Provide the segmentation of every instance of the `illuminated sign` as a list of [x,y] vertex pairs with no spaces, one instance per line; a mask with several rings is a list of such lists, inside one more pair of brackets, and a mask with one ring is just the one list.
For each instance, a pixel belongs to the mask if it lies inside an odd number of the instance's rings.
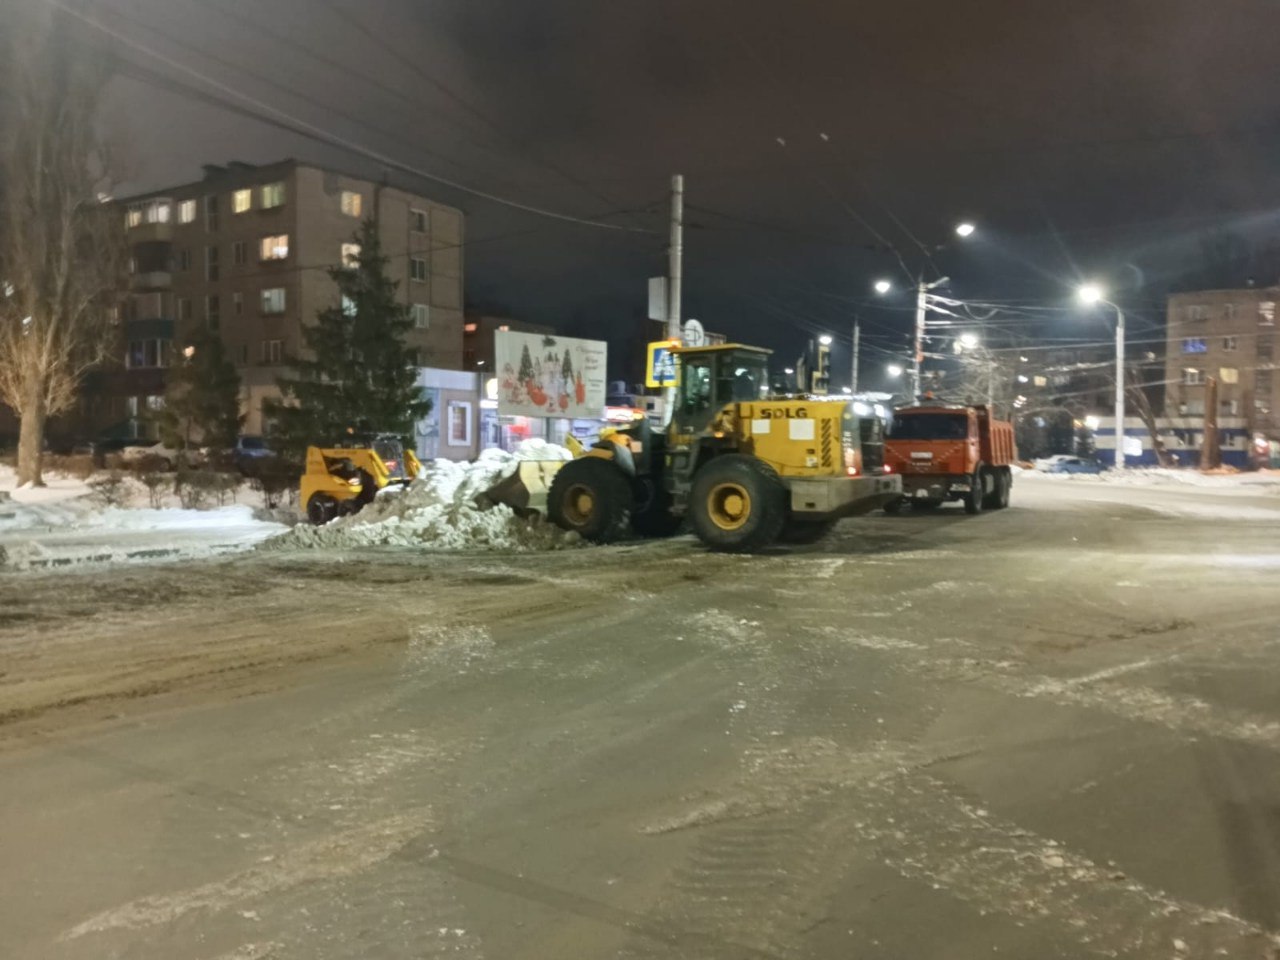
[[677,340],[664,340],[647,344],[646,385],[650,387],[671,387],[676,385],[675,357],[671,348],[680,344]]

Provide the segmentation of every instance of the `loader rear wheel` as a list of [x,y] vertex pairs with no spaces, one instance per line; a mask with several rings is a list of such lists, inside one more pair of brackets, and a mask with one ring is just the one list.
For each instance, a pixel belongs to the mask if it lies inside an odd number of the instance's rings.
[[673,536],[679,531],[683,523],[683,517],[672,513],[672,499],[667,490],[651,479],[636,480],[635,501],[633,505],[630,521],[633,531],[641,537],[662,538]]
[[714,458],[696,474],[692,486],[689,512],[695,531],[703,542],[714,549],[732,552],[748,552],[764,548],[777,540],[786,521],[787,505],[787,490],[773,469],[755,458],[736,454],[728,454]]
[[322,493],[315,493],[308,501],[306,506],[308,519],[312,524],[317,526],[325,524],[334,519],[338,513],[338,503],[333,497]]
[[620,538],[626,530],[632,505],[632,493],[626,476],[610,461],[597,457],[584,457],[567,464],[557,472],[548,493],[547,510],[549,519],[563,529],[577,533],[587,540],[598,543],[612,542]]
[[779,536],[779,542],[799,545],[815,543],[825,538],[834,528],[837,520],[803,520],[792,516],[785,523]]

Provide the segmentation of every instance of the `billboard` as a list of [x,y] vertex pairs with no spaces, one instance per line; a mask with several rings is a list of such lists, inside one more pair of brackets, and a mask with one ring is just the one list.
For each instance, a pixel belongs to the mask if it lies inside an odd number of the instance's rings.
[[590,419],[603,419],[605,405],[607,346],[605,342],[539,334],[499,330],[495,335],[495,371],[498,381],[498,412],[503,416],[559,417]]

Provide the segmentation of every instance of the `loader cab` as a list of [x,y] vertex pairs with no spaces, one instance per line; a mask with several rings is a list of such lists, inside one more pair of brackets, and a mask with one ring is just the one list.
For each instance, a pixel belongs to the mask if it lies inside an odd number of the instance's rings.
[[768,392],[768,350],[735,344],[727,344],[705,347],[676,347],[678,382],[675,411],[671,421],[675,435],[698,435],[707,431],[718,412],[731,403],[757,401]]

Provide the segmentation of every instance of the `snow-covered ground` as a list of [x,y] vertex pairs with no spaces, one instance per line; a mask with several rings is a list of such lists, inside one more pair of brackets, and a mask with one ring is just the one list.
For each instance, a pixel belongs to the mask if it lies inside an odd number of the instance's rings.
[[508,507],[480,507],[474,497],[516,469],[519,461],[543,460],[562,461],[573,458],[567,449],[538,440],[523,442],[514,453],[486,449],[473,464],[439,460],[426,464],[423,476],[406,490],[385,493],[356,515],[337,519],[321,527],[302,524],[263,545],[267,548],[341,548],[375,545],[409,546],[430,550],[485,550],[511,552],[553,549],[578,543],[577,539],[542,520],[520,518]]
[[0,572],[75,567],[87,564],[127,562],[212,556],[244,550],[287,528],[280,524],[256,519],[254,513],[262,498],[246,486],[237,492],[237,502],[201,510],[180,509],[173,493],[165,492],[161,509],[150,509],[148,492],[136,480],[128,479],[126,507],[106,507],[96,502],[88,481],[57,475],[46,476],[46,487],[16,489],[13,469],[0,465]]
[[1134,469],[1118,474],[1109,471],[1099,475],[1054,474],[1027,470],[1016,475],[1013,497],[1018,500],[1020,491],[1034,491],[1035,509],[1062,510],[1076,509],[1080,503],[1113,504],[1135,508],[1169,517],[1209,519],[1240,522],[1280,522],[1280,472],[1216,474],[1160,469]]
[[1018,476],[1020,480],[1026,479],[1112,486],[1137,486],[1141,487],[1160,486],[1201,488],[1220,493],[1241,492],[1246,495],[1253,496],[1273,494],[1280,495],[1280,471],[1271,470],[1231,473],[1202,473],[1193,469],[1129,468],[1123,471],[1106,470],[1099,474],[1070,474],[1023,470]]

